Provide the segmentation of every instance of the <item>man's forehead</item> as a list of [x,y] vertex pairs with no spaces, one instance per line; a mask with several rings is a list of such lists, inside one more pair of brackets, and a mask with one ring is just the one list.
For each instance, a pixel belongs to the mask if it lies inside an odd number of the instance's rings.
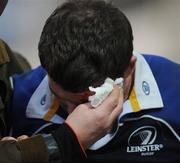
[[89,96],[94,94],[92,91],[91,93],[89,89],[79,93],[75,93],[64,90],[60,85],[56,83],[52,80],[49,77],[49,86],[52,93],[61,99],[69,99],[71,101],[70,99],[73,99],[73,101],[77,101],[78,102],[83,101],[87,101]]
[[0,0],[0,16],[2,14],[6,5],[8,1],[9,0]]

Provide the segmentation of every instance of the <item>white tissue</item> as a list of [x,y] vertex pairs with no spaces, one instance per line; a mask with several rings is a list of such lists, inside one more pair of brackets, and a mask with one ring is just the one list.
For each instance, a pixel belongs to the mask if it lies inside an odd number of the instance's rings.
[[113,85],[118,85],[119,87],[123,87],[123,78],[117,78],[115,81],[110,78],[106,78],[106,79],[103,84],[99,87],[93,88],[95,87],[90,86],[89,89],[89,90],[94,92],[96,93],[92,96],[88,96],[90,97],[88,99],[92,106],[95,107],[99,106],[107,97],[113,89]]

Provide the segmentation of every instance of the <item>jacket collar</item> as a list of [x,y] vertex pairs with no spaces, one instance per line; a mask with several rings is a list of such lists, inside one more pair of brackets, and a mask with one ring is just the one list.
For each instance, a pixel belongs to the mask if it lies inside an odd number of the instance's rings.
[[135,78],[134,85],[129,98],[124,104],[123,107],[123,111],[119,118],[128,113],[137,112],[144,110],[153,109],[163,108],[163,103],[161,95],[155,79],[153,74],[148,64],[145,59],[141,54],[134,52],[134,54],[137,58],[135,74]]
[[26,111],[26,116],[29,118],[34,118],[41,119],[55,123],[61,124],[64,120],[63,118],[56,114],[56,112],[59,107],[59,102],[55,99],[50,90],[48,82],[48,76],[46,75],[31,97],[27,106]]

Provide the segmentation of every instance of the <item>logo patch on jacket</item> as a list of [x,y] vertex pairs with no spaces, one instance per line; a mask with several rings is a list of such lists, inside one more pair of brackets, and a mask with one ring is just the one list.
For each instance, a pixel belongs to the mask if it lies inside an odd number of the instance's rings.
[[157,136],[157,129],[153,126],[145,126],[141,127],[132,132],[129,137],[128,140],[127,152],[130,153],[140,153],[142,157],[143,156],[147,156],[154,155],[155,152],[159,151],[164,147],[162,146],[164,145],[155,143]]
[[149,84],[145,81],[142,82],[142,86],[143,92],[146,94],[144,95],[149,95],[150,93],[150,88]]
[[42,104],[40,105],[45,105],[46,101],[46,95],[47,97],[46,93],[41,99],[40,103]]

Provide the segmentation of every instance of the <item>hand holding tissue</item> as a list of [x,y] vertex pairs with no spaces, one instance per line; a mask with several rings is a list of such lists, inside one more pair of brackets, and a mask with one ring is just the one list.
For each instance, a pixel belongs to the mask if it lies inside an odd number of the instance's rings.
[[115,81],[108,77],[100,87],[97,87],[95,88],[91,86],[90,85],[89,90],[95,92],[95,94],[91,96],[90,95],[88,99],[92,106],[92,107],[96,107],[100,105],[107,97],[111,92],[113,89],[113,85],[117,85],[122,88],[123,86],[123,80],[124,82],[123,78],[120,78],[122,77],[116,79]]

